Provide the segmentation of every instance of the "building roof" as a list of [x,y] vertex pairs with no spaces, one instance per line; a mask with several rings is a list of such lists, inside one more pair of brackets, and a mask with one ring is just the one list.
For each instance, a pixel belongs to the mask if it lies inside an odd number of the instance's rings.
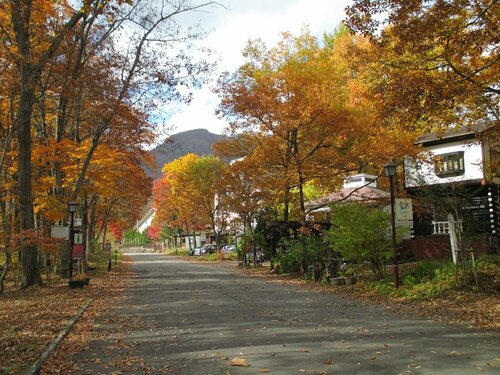
[[306,202],[306,208],[308,212],[311,212],[322,208],[331,203],[344,202],[358,203],[365,202],[373,202],[382,200],[386,200],[390,197],[390,193],[386,191],[374,187],[366,186],[356,187],[344,188],[336,192],[331,193],[318,199]]
[[156,214],[156,210],[154,208],[150,208],[142,217],[141,219],[137,221],[136,226],[135,224],[134,229],[138,230],[140,226],[141,226],[152,216]]
[[484,122],[468,127],[459,127],[450,129],[443,132],[434,132],[422,135],[416,140],[415,144],[423,144],[425,145],[449,142],[453,140],[460,140],[473,138],[479,133],[481,133],[498,125],[493,122]]

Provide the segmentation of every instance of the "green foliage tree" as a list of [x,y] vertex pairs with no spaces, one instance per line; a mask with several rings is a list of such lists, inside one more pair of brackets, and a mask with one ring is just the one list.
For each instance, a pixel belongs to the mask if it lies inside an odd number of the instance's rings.
[[130,230],[124,233],[125,244],[129,245],[138,245],[142,246],[150,244],[151,242],[147,235],[146,231],[142,232],[142,233],[136,230]]
[[388,231],[390,227],[390,215],[379,208],[360,204],[342,204],[336,204],[331,206],[332,214],[332,228],[326,232],[326,239],[332,246],[334,250],[339,252],[344,257],[352,261],[360,263],[366,261],[370,262],[374,273],[381,278],[384,276],[384,263],[391,257],[391,243]]

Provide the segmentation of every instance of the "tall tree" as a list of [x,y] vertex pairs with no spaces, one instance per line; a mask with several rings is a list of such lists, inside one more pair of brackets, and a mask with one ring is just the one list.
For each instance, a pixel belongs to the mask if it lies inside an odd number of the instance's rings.
[[[188,154],[167,164],[162,168],[163,174],[161,179],[155,181],[153,189],[153,207],[156,209],[157,215],[154,222],[159,226],[166,225],[184,230],[190,239],[190,234],[196,230],[204,228],[210,221],[203,215],[197,203],[193,198],[194,194],[198,193],[197,188],[189,177],[189,170],[191,166],[199,157],[194,154]],[[191,246],[190,240],[188,245]]]
[[437,127],[446,128],[452,125],[473,125],[479,120],[499,119],[499,111],[500,47],[498,36],[500,8],[498,0],[397,0],[393,1],[377,0],[356,0],[347,9],[347,24],[352,30],[370,37],[382,50],[380,72],[383,76],[379,83],[379,91],[386,103],[389,115],[400,121],[402,126]]
[[[58,144],[66,137],[79,142],[87,140],[89,146],[80,166],[79,173],[74,185],[63,187],[62,165],[58,160],[52,162],[55,185],[52,190],[59,200],[77,199],[85,183],[92,159],[99,145],[112,137],[113,129],[120,129],[120,124],[127,123],[125,106],[143,112],[150,104],[176,99],[189,100],[189,95],[176,89],[178,85],[196,85],[210,66],[204,61],[194,61],[187,53],[171,54],[172,47],[203,36],[199,29],[184,29],[174,21],[184,13],[216,5],[212,0],[204,2],[131,0],[82,0],[78,2],[55,1],[9,0],[0,3],[0,31],[2,38],[2,56],[7,56],[16,68],[15,79],[19,81],[11,130],[17,131],[17,186],[19,199],[20,231],[31,230],[34,226],[31,152],[34,135],[45,144],[53,144],[50,140],[53,136]],[[22,247],[23,287],[41,283],[36,248],[28,245]],[[124,35],[128,35],[130,41],[125,49],[120,42]],[[2,147],[10,145],[8,137],[2,139]]]
[[[313,181],[320,185],[331,186],[336,176],[370,167],[378,170],[391,156],[401,155],[402,149],[389,144],[396,136],[386,137],[392,131],[386,127],[381,114],[381,101],[369,90],[363,66],[354,66],[350,61],[349,49],[352,44],[362,49],[371,49],[370,45],[361,37],[351,36],[341,27],[331,35],[326,35],[322,42],[307,31],[296,37],[286,33],[276,47],[269,49],[259,41],[251,42],[243,52],[248,61],[232,74],[226,73],[219,82],[218,92],[221,97],[220,114],[230,121],[230,131],[234,134],[245,134],[240,143],[244,148],[241,152],[263,170],[263,179],[275,186],[273,190],[280,191],[283,204],[283,219],[287,221],[292,188],[298,190],[298,198],[296,202],[301,220],[305,220],[305,184]],[[408,136],[397,140],[401,146],[408,141]]]
[[[54,10],[53,3],[49,1],[38,1],[34,4],[32,0],[9,0],[8,5],[10,9],[4,9],[10,16],[13,32],[11,49],[19,73],[20,91],[16,120],[18,148],[18,162],[17,171],[20,219],[20,231],[34,229],[31,165],[31,130],[33,107],[36,101],[36,92],[42,73],[50,59],[54,56],[65,37],[74,28],[85,13],[85,9],[82,8],[72,14],[53,35],[45,44],[38,43],[36,32],[40,25],[48,21],[47,15],[52,15]],[[33,245],[24,245],[21,250],[22,278],[22,286],[25,287],[36,284],[41,284],[41,280],[37,256],[37,248]]]

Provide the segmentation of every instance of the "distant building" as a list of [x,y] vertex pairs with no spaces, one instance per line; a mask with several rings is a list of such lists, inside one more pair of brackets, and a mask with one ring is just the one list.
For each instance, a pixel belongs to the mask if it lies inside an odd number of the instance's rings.
[[152,225],[152,222],[156,214],[156,210],[154,208],[150,207],[144,214],[142,218],[141,219],[137,221],[136,225],[134,226],[134,230],[136,230],[141,233],[145,231],[148,227]]
[[[318,199],[306,202],[306,209],[309,219],[322,220],[329,219],[330,204],[337,203],[361,203],[373,205],[377,205],[389,212],[390,208],[390,193],[377,187],[378,176],[363,173],[345,177],[343,183],[343,188]],[[410,230],[413,224],[412,217],[412,204],[411,199],[405,198],[395,198],[395,218],[398,229],[398,235],[402,238],[410,238],[411,231]]]

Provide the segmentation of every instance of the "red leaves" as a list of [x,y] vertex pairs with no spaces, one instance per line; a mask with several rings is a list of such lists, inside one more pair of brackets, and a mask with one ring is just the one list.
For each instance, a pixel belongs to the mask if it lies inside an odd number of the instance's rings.
[[155,226],[150,226],[146,228],[148,238],[154,242],[158,241],[160,238],[160,228]]

